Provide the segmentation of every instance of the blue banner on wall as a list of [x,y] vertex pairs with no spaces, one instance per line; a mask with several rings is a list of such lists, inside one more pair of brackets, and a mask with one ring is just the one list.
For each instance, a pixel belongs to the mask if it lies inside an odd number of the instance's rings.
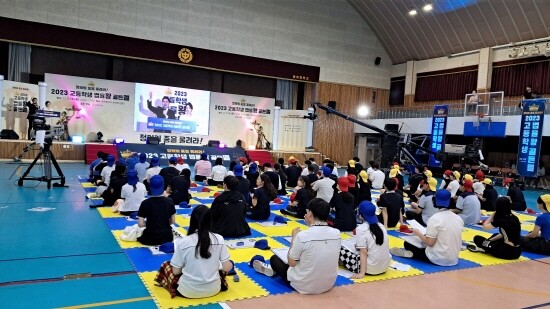
[[199,146],[160,145],[144,144],[131,144],[117,144],[117,150],[119,157],[127,158],[134,152],[147,154],[148,162],[154,156],[159,157],[161,166],[167,166],[170,157],[183,157],[184,162],[192,166],[199,160],[202,153],[207,153],[209,161],[214,165],[216,158],[221,157],[223,160],[225,166],[228,166],[231,161],[235,161],[239,158],[245,156],[243,148],[222,148]]
[[[434,108],[432,123],[431,136],[430,149],[435,152],[444,151],[445,139],[448,113],[449,105],[436,105]],[[428,165],[432,167],[441,167],[443,162],[436,160],[434,155],[429,155]]]
[[172,119],[160,118],[148,117],[147,124],[147,128],[150,129],[165,130],[174,132],[185,133],[194,133],[197,131],[196,126],[196,121],[191,121]]
[[517,170],[519,175],[529,177],[535,177],[537,173],[540,154],[545,107],[547,99],[534,99],[532,100],[523,100],[523,106],[518,151]]

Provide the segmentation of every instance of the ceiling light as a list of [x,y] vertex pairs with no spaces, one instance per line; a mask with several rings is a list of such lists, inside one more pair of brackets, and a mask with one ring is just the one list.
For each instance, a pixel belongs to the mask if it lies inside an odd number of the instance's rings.
[[423,10],[424,12],[428,12],[432,11],[433,7],[433,5],[429,3],[428,3],[423,6]]
[[358,108],[357,113],[359,117],[364,117],[368,116],[369,112],[369,110],[367,106],[362,106]]
[[412,9],[409,11],[409,15],[414,16],[418,13],[416,9],[412,8],[414,9]]

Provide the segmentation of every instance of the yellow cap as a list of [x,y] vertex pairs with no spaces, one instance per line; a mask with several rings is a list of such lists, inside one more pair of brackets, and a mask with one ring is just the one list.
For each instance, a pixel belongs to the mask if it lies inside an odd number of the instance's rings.
[[349,160],[348,163],[349,167],[354,168],[355,167],[355,163],[357,163],[353,160]]
[[425,170],[424,173],[427,177],[432,177],[433,175],[431,171],[429,170]]
[[437,180],[433,177],[429,177],[427,180],[428,186],[429,184],[430,191],[436,191],[437,189]]
[[492,185],[492,180],[488,178],[485,178],[483,181],[484,184],[488,185]]
[[464,180],[469,180],[473,181],[473,176],[469,174],[465,174],[464,176]]
[[460,172],[456,171],[455,172],[454,170],[453,175],[455,178],[455,179],[459,180],[461,175]]
[[398,169],[401,167],[399,165],[395,164],[393,165],[393,169]]
[[395,178],[396,177],[399,170],[393,169],[391,169],[389,173],[389,177],[391,178]]
[[366,183],[368,180],[368,175],[366,171],[364,170],[362,170],[359,174],[359,176],[363,181],[364,182]]

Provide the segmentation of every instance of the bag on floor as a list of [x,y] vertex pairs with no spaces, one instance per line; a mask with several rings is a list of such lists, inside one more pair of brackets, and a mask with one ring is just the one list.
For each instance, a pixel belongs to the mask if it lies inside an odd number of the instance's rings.
[[137,241],[137,238],[141,236],[145,227],[140,227],[136,224],[135,224],[131,226],[127,226],[123,231],[120,237],[122,241]]
[[340,254],[339,258],[345,268],[350,271],[355,273],[359,273],[360,269],[360,255],[356,254],[357,253],[352,252],[343,246],[341,246]]

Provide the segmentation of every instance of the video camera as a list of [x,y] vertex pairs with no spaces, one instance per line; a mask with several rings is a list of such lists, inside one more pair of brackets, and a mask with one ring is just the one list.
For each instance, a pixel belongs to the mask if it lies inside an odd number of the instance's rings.
[[53,140],[53,138],[63,136],[64,132],[63,126],[59,125],[49,126],[51,125],[46,124],[45,118],[40,117],[33,119],[33,127],[35,131],[35,142],[44,148],[44,144],[51,145]]

